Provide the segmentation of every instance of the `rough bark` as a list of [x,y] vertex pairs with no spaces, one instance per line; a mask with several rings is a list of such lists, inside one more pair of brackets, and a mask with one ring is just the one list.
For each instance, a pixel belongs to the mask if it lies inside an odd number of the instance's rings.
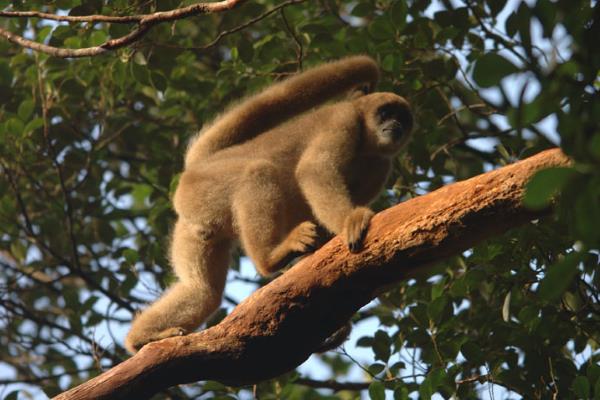
[[60,399],[124,399],[147,398],[161,389],[177,384],[209,379],[237,385],[251,383],[277,376],[297,366],[309,357],[319,344],[385,287],[406,277],[412,272],[465,250],[482,240],[540,216],[520,205],[524,186],[533,173],[541,168],[568,164],[568,160],[557,148],[519,162],[465,181],[449,185],[426,195],[402,203],[376,215],[366,237],[364,251],[350,254],[339,238],[334,238],[314,254],[304,259],[284,274],[256,292],[239,305],[218,326],[187,336],[167,339],[147,345],[136,355],[99,376],[56,397]]

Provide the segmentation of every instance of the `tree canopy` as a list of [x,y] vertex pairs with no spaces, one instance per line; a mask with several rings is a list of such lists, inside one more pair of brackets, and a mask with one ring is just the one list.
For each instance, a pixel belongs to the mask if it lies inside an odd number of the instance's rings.
[[[383,76],[378,89],[397,92],[411,101],[417,126],[408,150],[396,159],[389,186],[373,206],[377,211],[559,145],[574,163],[541,171],[528,184],[524,203],[534,211],[553,205],[552,213],[446,259],[422,274],[396,284],[353,318],[356,326],[367,320],[377,323],[352,344],[367,350],[368,360],[355,355],[349,346],[322,355],[319,376],[306,377],[301,369],[251,387],[231,387],[210,380],[161,392],[155,398],[359,398],[451,398],[600,398],[600,272],[599,267],[600,231],[600,54],[594,49],[600,34],[600,5],[587,1],[387,1],[226,1],[202,4],[167,0],[146,2],[61,0],[0,2],[0,317],[0,393],[10,399],[56,395],[127,359],[121,340],[133,314],[173,281],[165,254],[174,214],[170,202],[189,139],[227,105],[248,94],[311,65],[353,54],[369,54],[380,62]],[[229,282],[249,279],[234,271]],[[258,287],[268,282],[254,277],[249,283]],[[229,307],[236,301],[227,295],[223,304]],[[223,311],[209,323],[214,325],[225,315]]]

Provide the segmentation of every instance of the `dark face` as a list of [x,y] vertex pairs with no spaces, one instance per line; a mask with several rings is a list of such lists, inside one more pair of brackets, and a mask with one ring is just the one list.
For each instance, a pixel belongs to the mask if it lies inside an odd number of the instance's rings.
[[352,101],[363,117],[366,143],[365,151],[372,152],[382,155],[393,155],[397,153],[408,140],[413,126],[413,119],[409,104],[404,98],[393,93],[385,92],[377,92],[357,98]]
[[377,125],[377,131],[378,141],[381,146],[394,152],[404,145],[408,139],[412,128],[412,115],[407,104],[393,101],[382,105],[375,110],[376,115],[375,118]]

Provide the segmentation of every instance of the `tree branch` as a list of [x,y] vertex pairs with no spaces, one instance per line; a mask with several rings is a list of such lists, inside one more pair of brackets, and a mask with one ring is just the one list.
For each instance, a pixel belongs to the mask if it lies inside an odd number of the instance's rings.
[[335,392],[342,391],[360,391],[368,389],[372,382],[338,382],[332,379],[328,380],[319,380],[307,378],[299,378],[292,381],[296,384],[299,384],[305,386],[317,389],[330,389]]
[[465,181],[449,185],[429,194],[405,202],[375,215],[365,239],[365,249],[359,253],[349,253],[342,241],[337,237],[243,301],[220,324],[195,334],[171,338],[148,344],[136,355],[97,377],[56,397],[56,399],[119,399],[146,398],[160,390],[173,385],[201,380],[216,380],[232,385],[252,383],[279,375],[299,365],[331,334],[342,325],[362,306],[366,304],[384,288],[448,256],[462,252],[482,240],[541,216],[520,205],[524,186],[534,172],[544,167],[566,165],[569,161],[557,148],[519,162]]
[[291,5],[302,3],[307,0],[289,0],[284,2],[256,17],[234,28],[220,32],[212,41],[205,45],[198,47],[187,47],[186,50],[204,50],[214,46],[221,41],[222,38],[232,34],[240,31],[264,19],[274,13],[280,10],[283,11],[284,8]]
[[10,41],[23,47],[42,52],[61,58],[73,58],[94,56],[129,45],[137,41],[142,37],[156,24],[169,21],[173,21],[197,15],[215,13],[231,10],[247,0],[224,0],[219,2],[209,3],[198,3],[185,7],[173,10],[124,17],[95,15],[83,16],[61,16],[33,11],[27,12],[18,12],[4,11],[0,12],[0,16],[9,17],[33,17],[72,22],[99,22],[122,23],[137,23],[137,27],[128,34],[119,38],[109,40],[97,46],[77,49],[65,49],[34,42],[0,27],[0,35]]
[[118,16],[92,15],[81,16],[59,15],[35,11],[0,11],[0,17],[15,18],[37,18],[56,21],[80,23],[84,22],[101,23],[121,23],[126,24],[139,22],[146,15]]

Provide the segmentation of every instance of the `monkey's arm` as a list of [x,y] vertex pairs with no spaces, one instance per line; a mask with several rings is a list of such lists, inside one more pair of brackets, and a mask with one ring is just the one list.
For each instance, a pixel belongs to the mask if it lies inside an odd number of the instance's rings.
[[309,204],[315,217],[332,233],[339,234],[342,230],[346,216],[350,214],[355,207],[351,200],[350,194],[342,175],[337,169],[336,165],[327,160],[328,156],[325,152],[320,157],[304,163],[300,165],[297,173],[301,189]]
[[269,87],[265,90],[249,98],[227,111],[210,126],[204,129],[200,136],[190,147],[186,156],[186,165],[196,162],[219,150],[248,140],[269,129],[338,95],[363,84],[368,84],[372,90],[379,78],[379,70],[375,61],[368,56],[352,56],[333,62],[320,65]]
[[310,206],[315,217],[330,231],[336,234],[341,234],[351,249],[356,251],[373,213],[369,208],[357,206],[352,200],[344,173],[348,171],[353,160],[358,142],[358,134],[355,122],[347,120],[348,124],[335,124],[341,128],[341,132],[326,132],[320,135],[305,152],[297,167],[296,174],[300,187]]
[[392,168],[392,160],[388,157],[374,156],[372,157],[364,157],[358,162],[353,163],[353,179],[350,185],[350,191],[353,203],[360,205],[367,205],[377,198],[383,188],[384,188]]

